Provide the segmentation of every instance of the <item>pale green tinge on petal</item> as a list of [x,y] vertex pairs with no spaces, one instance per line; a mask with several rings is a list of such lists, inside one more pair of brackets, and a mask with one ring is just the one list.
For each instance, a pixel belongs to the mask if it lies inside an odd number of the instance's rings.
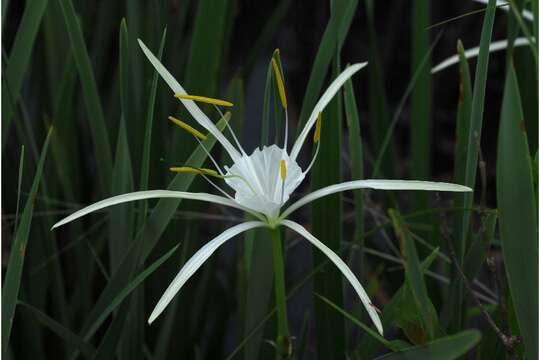
[[[202,111],[195,103],[194,101],[186,99],[180,99],[180,100],[196,121],[205,128],[216,138],[229,154],[233,161],[240,157],[240,153],[234,148],[232,144],[228,141],[214,124]],[[185,90],[163,65],[145,45],[139,38],[138,40],[139,44],[143,52],[159,74],[175,94],[188,94]]]
[[228,229],[218,236],[206,244],[200,249],[186,262],[164,293],[156,305],[149,318],[148,323],[151,324],[164,310],[181,288],[187,281],[217,249],[228,240],[241,233],[254,228],[266,226],[263,222],[253,221],[239,224]]
[[290,157],[295,161],[301,148],[308,134],[315,123],[320,112],[321,113],[337,92],[350,77],[367,65],[367,62],[354,64],[348,67],[333,81],[316,104],[305,126],[296,141],[291,151]]
[[[439,63],[431,69],[431,73],[434,74],[443,70],[459,62],[459,57],[457,53]],[[501,40],[492,42],[489,46],[489,51],[490,53],[503,50],[508,47],[508,39]],[[478,56],[479,52],[479,47],[476,47],[465,50],[465,57],[468,59],[473,58]],[[529,39],[525,37],[517,37],[514,43],[514,47],[524,46],[529,44]]]
[[281,224],[293,230],[304,237],[325,254],[339,269],[350,283],[360,298],[372,321],[380,334],[383,335],[383,329],[381,321],[375,308],[364,289],[356,277],[350,269],[340,257],[323,243],[317,239],[302,226],[295,222],[288,220],[283,220]]
[[108,198],[88,206],[72,214],[53,225],[52,229],[59,227],[88,214],[102,209],[108,207],[119,204],[132,201],[149,199],[154,198],[176,198],[202,201],[215,203],[221,205],[237,208],[248,212],[249,210],[231,200],[224,197],[206,193],[195,193],[164,190],[151,190],[149,191],[141,191],[124,194]]
[[297,209],[306,204],[313,201],[328,195],[349,190],[361,189],[368,188],[382,190],[411,190],[434,191],[457,192],[469,192],[473,190],[469,187],[457,184],[441,182],[434,182],[410,180],[383,180],[372,179],[368,180],[358,180],[345,182],[322,188],[305,196],[294,203],[282,213],[281,218],[285,218]]

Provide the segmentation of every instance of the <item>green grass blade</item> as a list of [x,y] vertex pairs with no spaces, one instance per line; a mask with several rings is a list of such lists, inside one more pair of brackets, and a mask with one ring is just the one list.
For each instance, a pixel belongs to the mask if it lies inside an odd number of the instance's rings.
[[527,358],[534,359],[538,357],[538,272],[530,269],[538,269],[538,254],[537,213],[528,145],[523,125],[523,114],[515,70],[511,64],[508,68],[502,105],[497,157],[497,197],[499,210],[501,239],[506,270],[520,331],[524,341]]
[[20,94],[21,87],[32,55],[33,47],[47,4],[47,0],[27,1],[25,8],[9,57],[2,70],[2,81],[6,83],[10,91],[2,91],[2,150],[4,148],[6,137],[9,133],[9,129],[16,107]]
[[398,351],[403,349],[400,343],[396,343],[392,341],[386,339],[368,326],[343,309],[338,306],[328,299],[322,296],[317,295],[319,298],[342,315],[353,323],[358,326],[370,336],[381,344],[388,349],[394,351]]
[[392,177],[395,172],[396,155],[394,144],[389,139],[388,150],[382,151],[386,132],[391,126],[389,109],[384,84],[384,78],[382,66],[382,62],[380,61],[377,38],[374,21],[374,9],[373,0],[365,0],[365,6],[367,21],[369,45],[369,64],[370,68],[369,75],[369,104],[370,118],[374,124],[371,127],[371,133],[374,144],[373,153],[384,153],[381,166],[382,173],[387,177]]
[[[490,0],[485,14],[480,42],[480,48],[476,68],[468,125],[463,125],[462,129],[466,130],[465,159],[458,164],[462,168],[454,174],[462,176],[460,184],[475,188],[483,117],[488,65],[489,61],[489,45],[491,41],[495,12],[495,0]],[[459,263],[463,264],[469,231],[470,212],[465,211],[457,221],[456,228],[456,251]],[[463,311],[459,311],[462,307],[462,286],[458,283],[456,291],[458,296],[456,303],[459,308],[452,310],[451,316],[452,320],[449,330],[456,331],[462,328]],[[465,193],[461,196],[456,196],[456,207],[471,208],[473,201],[473,193]],[[466,72],[467,66],[461,61],[463,74],[464,95],[463,116],[468,112],[467,105],[467,79]],[[463,59],[462,48],[458,49]]]
[[15,313],[16,304],[18,299],[22,276],[23,267],[26,255],[26,250],[31,226],[35,200],[41,179],[42,174],[52,130],[51,127],[43,146],[30,192],[23,211],[18,229],[13,242],[4,280],[4,285],[2,291],[2,351],[5,356],[8,351],[8,345]]
[[378,360],[425,360],[433,359],[442,360],[451,360],[456,359],[465,354],[477,344],[481,338],[480,332],[476,330],[467,330],[457,334],[437,339],[424,345],[418,346],[399,352],[375,358]]
[[[338,92],[322,114],[322,123],[320,139],[321,146],[318,157],[311,173],[311,191],[330,185],[341,182],[342,106],[342,95]],[[342,194],[335,194],[315,201],[312,206],[312,234],[334,251],[340,253],[342,237]],[[344,319],[320,302],[315,302],[315,308],[316,326],[315,330],[317,349],[317,358],[326,359],[336,356],[340,357],[344,355],[345,348]],[[341,272],[335,267],[330,267],[325,272],[316,274],[314,281],[314,292],[328,298],[339,306],[343,306],[343,280]],[[338,38],[338,45],[330,49],[333,58],[332,71],[333,77],[340,73],[340,44]],[[331,22],[333,18],[341,18],[348,7],[349,1],[333,2]],[[312,252],[314,266],[324,262],[327,258],[315,248]],[[335,24],[334,36],[339,35],[340,31],[339,25]],[[310,95],[314,95],[309,88],[304,101],[304,105]],[[329,45],[321,43],[320,49]],[[328,213],[334,214],[329,218]],[[312,73],[315,69],[315,64]]]
[[429,340],[433,339],[435,334],[436,319],[434,319],[430,310],[432,306],[428,294],[415,244],[411,237],[409,230],[404,223],[399,213],[392,209],[388,211],[393,224],[395,232],[399,240],[402,258],[404,259],[405,277],[408,285],[411,290],[424,325]]
[[[112,177],[111,195],[116,195],[130,192],[134,189],[132,168],[126,126],[126,115],[129,105],[127,100],[128,96],[127,91],[129,87],[129,65],[128,56],[129,52],[127,27],[124,18],[120,26],[120,35],[119,39],[120,47],[120,94],[122,113],[118,130],[118,135]],[[123,255],[132,239],[133,219],[133,204],[123,204],[116,207],[111,210],[111,221],[109,241],[109,254],[111,271],[115,271]]]
[[[411,95],[411,126],[410,130],[411,178],[418,180],[429,180],[431,175],[431,146],[432,112],[431,108],[432,88],[432,84],[430,71],[431,65],[431,60],[429,56],[419,75]],[[414,3],[412,17],[413,30],[412,53],[412,72],[414,73],[421,64],[426,53],[430,53],[430,44],[428,27],[430,20],[429,12],[430,8],[430,0],[415,0]],[[416,198],[421,201],[418,207],[427,205],[427,198],[425,192]]]
[[81,27],[78,21],[74,6],[71,0],[59,0],[62,10],[66,27],[70,40],[72,53],[78,70],[89,123],[92,135],[97,161],[100,167],[99,177],[102,187],[102,193],[107,193],[110,188],[112,169],[112,162],[111,149],[109,137],[95,79],[82,31]]
[[299,133],[317,101],[333,57],[337,51],[339,52],[343,44],[342,40],[348,32],[352,21],[352,14],[355,13],[358,1],[356,0],[335,1],[333,11],[326,27],[322,38],[313,64],[301,109],[297,131]]
[[[170,222],[174,215],[181,201],[174,199],[160,199],[137,236],[123,258],[122,262],[119,266],[117,271],[113,273],[109,282],[99,297],[92,310],[87,317],[83,331],[86,339],[92,336],[104,320],[99,318],[103,312],[123,287],[129,282],[132,275],[137,266],[145,261]],[[185,191],[190,187],[195,175],[187,174],[177,174],[168,186],[168,190]],[[202,147],[198,146],[188,160],[187,164],[194,167],[201,167],[207,156]],[[216,141],[212,136],[202,143],[210,152]],[[221,120],[216,126],[222,130],[225,125],[225,120]]]
[[24,145],[22,146],[21,147],[21,151],[19,163],[18,179],[17,192],[17,200],[15,214],[14,229],[14,233],[17,233],[18,226],[19,220],[19,215],[20,203],[21,193],[22,179],[24,167],[24,161],[25,149]]
[[[359,118],[353,85],[351,79],[344,84],[344,94],[345,114],[349,135],[349,144],[351,163],[351,180],[364,179],[364,173],[363,162],[364,160]],[[354,243],[358,245],[358,261],[361,265],[360,278],[361,281],[365,279],[364,256],[364,231],[365,227],[364,220],[364,192],[360,190],[354,192],[355,224],[355,228],[353,238]]]
[[19,301],[18,304],[25,308],[42,324],[55,333],[67,343],[72,345],[80,351],[82,355],[89,359],[93,357],[95,350],[92,345],[86,342],[80,337],[46,314],[37,308],[25,302]]

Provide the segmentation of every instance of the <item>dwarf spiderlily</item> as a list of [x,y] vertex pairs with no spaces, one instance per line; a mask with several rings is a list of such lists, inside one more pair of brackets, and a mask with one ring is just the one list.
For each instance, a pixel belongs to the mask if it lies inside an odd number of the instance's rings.
[[[205,150],[215,169],[184,166],[170,168],[176,172],[191,172],[202,176],[219,191],[220,195],[162,190],[142,191],[115,196],[101,201],[80,210],[60,221],[53,228],[63,225],[92,212],[109,206],[136,200],[155,198],[178,198],[204,201],[243,210],[258,220],[249,221],[233,226],[203,246],[181,269],[158,302],[150,316],[149,323],[153,322],[163,311],[186,282],[219,247],[235,236],[251,229],[262,227],[273,229],[284,226],[299,234],[325,254],[339,269],[357,293],[375,326],[382,336],[383,330],[379,316],[359,281],[342,259],[333,251],[307,231],[303,226],[288,218],[294,211],[311,202],[328,195],[349,190],[368,188],[386,190],[417,190],[463,192],[472,190],[467,187],[450,183],[396,180],[363,180],[349,181],[329,186],[310,193],[285,207],[293,192],[300,186],[316,159],[320,143],[322,112],[344,83],[368,63],[359,63],[349,66],[333,81],[316,104],[302,131],[290,149],[287,143],[287,133],[282,146],[276,144],[255,149],[249,156],[227,124],[234,145],[197,106],[196,102],[204,102],[214,105],[223,118],[227,118],[231,114],[221,112],[220,107],[232,106],[230,102],[189,94],[139,39],[141,49],[163,79],[199,125],[208,131],[221,145],[231,159],[232,165],[220,166],[207,150]],[[310,164],[303,170],[297,161],[300,151],[314,126],[313,138],[316,148]],[[273,59],[273,68],[282,106],[285,112],[285,134],[287,130],[287,102],[283,80],[279,67]],[[191,133],[203,148],[202,140],[207,136],[176,117],[169,117],[171,121]]]

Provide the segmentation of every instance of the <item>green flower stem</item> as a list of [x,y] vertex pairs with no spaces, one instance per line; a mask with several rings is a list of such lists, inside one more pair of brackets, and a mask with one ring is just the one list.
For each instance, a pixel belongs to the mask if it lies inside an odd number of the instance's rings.
[[284,348],[284,342],[289,334],[287,317],[286,298],[284,274],[284,268],[283,251],[279,227],[271,230],[274,268],[275,294],[278,319],[278,333],[276,341],[277,349],[280,354]]

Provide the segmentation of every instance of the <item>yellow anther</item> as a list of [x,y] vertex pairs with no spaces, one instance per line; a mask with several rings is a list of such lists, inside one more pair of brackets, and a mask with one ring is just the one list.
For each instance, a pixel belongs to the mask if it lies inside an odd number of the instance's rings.
[[170,171],[174,172],[185,173],[202,174],[204,173],[200,170],[200,169],[192,167],[170,167]]
[[283,80],[282,75],[276,60],[272,57],[272,64],[275,75],[279,93],[281,101],[283,108],[287,109],[287,102]]
[[169,115],[168,119],[180,127],[194,136],[202,140],[206,140],[208,137],[197,130],[186,123],[174,117],[170,116]]
[[320,139],[321,130],[322,118],[322,113],[319,112],[317,119],[314,133],[314,137],[313,139],[314,143],[318,143],[318,142]]
[[206,175],[214,177],[222,178],[222,176],[218,174],[218,172],[212,169],[204,168],[199,168],[186,166],[184,167],[170,167],[170,171],[176,172],[187,173],[191,173],[199,175]]
[[196,101],[215,105],[219,106],[230,107],[234,106],[234,104],[230,102],[224,100],[211,98],[202,96],[191,95],[185,94],[175,94],[175,97],[179,99],[183,99]]
[[285,160],[281,160],[280,163],[280,174],[282,181],[285,181],[287,173],[286,163]]

